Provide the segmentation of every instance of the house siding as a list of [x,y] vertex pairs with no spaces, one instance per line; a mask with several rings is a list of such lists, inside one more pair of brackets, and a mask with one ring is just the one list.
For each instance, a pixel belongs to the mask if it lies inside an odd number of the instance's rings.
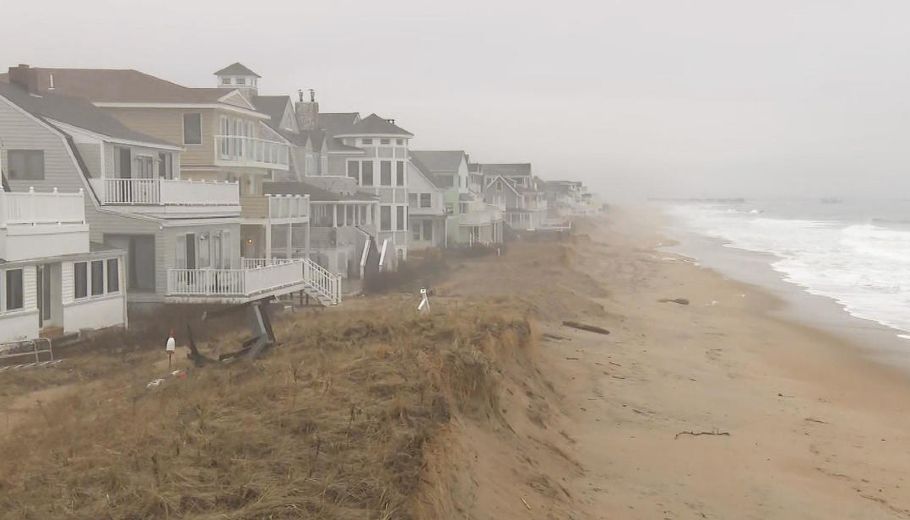
[[[185,148],[182,157],[183,166],[213,165],[215,148],[214,136],[218,134],[218,115],[216,109],[187,109],[102,107],[105,111],[119,120],[126,126],[135,130]],[[202,143],[198,145],[184,145],[183,140],[183,116],[187,113],[201,113]]]
[[0,97],[0,137],[4,143],[0,152],[4,171],[8,171],[8,150],[17,149],[44,150],[45,175],[43,180],[33,179],[12,179],[7,177],[10,187],[14,191],[27,191],[31,186],[40,191],[50,191],[54,188],[67,192],[76,192],[84,186],[80,178],[73,175],[74,167],[69,152],[69,146],[58,133],[46,127],[30,116],[21,112],[18,108],[12,106],[4,99]]

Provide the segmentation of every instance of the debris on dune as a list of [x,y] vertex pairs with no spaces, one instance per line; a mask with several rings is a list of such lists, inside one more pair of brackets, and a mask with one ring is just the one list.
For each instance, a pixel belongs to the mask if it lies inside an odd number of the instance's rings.
[[666,298],[658,300],[661,303],[675,303],[681,305],[689,305],[690,303],[689,299],[683,298],[675,298],[673,299]]

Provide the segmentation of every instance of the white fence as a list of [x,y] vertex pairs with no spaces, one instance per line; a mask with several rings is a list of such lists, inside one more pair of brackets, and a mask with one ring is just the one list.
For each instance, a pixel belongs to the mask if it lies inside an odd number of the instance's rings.
[[226,205],[235,206],[239,205],[239,186],[236,182],[202,181],[159,179],[131,179],[109,178],[107,179],[92,179],[91,183],[103,204],[124,205],[210,205],[217,206]]
[[251,166],[260,166],[286,170],[289,165],[289,146],[284,143],[244,136],[224,135],[217,135],[215,139],[215,143],[217,158],[221,161]]
[[289,259],[249,259],[243,258],[241,262],[241,269],[168,269],[168,294],[174,296],[227,297],[250,297],[303,282],[302,259]]
[[56,188],[51,192],[35,192],[33,187],[27,192],[6,192],[0,187],[0,229],[10,225],[23,225],[81,223],[85,223],[84,200],[82,191],[71,193],[59,193]]

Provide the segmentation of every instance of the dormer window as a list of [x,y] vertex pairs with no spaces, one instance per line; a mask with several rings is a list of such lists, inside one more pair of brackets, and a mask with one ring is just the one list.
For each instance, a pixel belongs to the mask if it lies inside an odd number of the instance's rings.
[[373,139],[371,138],[363,138],[361,141],[363,145],[372,145],[373,143]]
[[246,82],[245,78],[235,78],[235,83],[238,85],[245,85],[246,83]]

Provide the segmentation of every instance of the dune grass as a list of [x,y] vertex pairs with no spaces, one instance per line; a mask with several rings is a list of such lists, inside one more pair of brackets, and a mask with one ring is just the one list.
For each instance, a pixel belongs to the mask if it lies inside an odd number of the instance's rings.
[[[64,397],[42,405],[0,442],[0,516],[30,519],[64,518],[119,519],[170,518],[226,519],[241,518],[411,519],[424,465],[424,446],[457,413],[480,417],[497,414],[498,359],[530,346],[532,334],[527,319],[504,308],[463,303],[436,306],[432,315],[417,316],[410,300],[388,298],[372,300],[369,309],[300,314],[276,321],[276,332],[283,343],[258,360],[190,370],[186,379],[172,379],[153,391],[144,386],[157,372],[150,365],[159,358],[140,353],[105,361],[105,371],[66,381],[76,388]],[[207,347],[236,343],[236,333],[213,339]]]

